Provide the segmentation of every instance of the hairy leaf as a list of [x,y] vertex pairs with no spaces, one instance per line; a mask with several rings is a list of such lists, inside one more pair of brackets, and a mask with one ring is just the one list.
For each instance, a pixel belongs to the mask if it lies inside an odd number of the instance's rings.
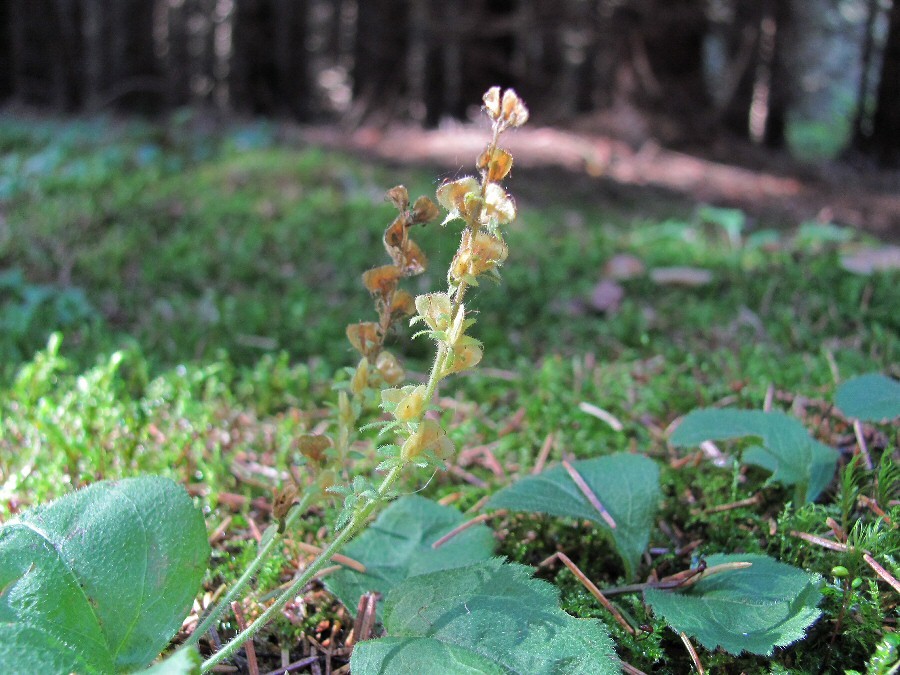
[[879,373],[871,373],[847,380],[836,392],[835,401],[837,405],[846,416],[860,420],[876,422],[884,420],[890,420],[900,416],[900,382]]
[[753,566],[707,576],[685,591],[647,589],[644,593],[645,602],[676,631],[688,633],[708,649],[713,650],[720,646],[731,654],[737,655],[744,651],[759,655],[772,655],[775,646],[783,647],[803,638],[806,630],[822,613],[816,606],[820,600],[819,577],[760,554],[710,555],[706,560],[708,567],[733,562],[750,562]]
[[354,612],[361,594],[374,590],[384,595],[397,584],[411,576],[458,567],[489,558],[493,552],[494,541],[491,531],[482,524],[467,529],[435,549],[431,544],[466,520],[457,509],[444,506],[418,496],[410,496],[398,500],[389,506],[364,533],[345,547],[343,554],[362,563],[366,568],[365,575],[347,567],[325,578],[326,587],[350,610]]
[[355,675],[385,673],[422,673],[422,664],[439,664],[441,673],[556,673],[601,675],[620,672],[611,641],[598,620],[573,618],[558,607],[558,590],[550,584],[531,578],[531,568],[516,564],[504,564],[502,559],[496,558],[463,567],[410,578],[387,594],[383,620],[389,638],[360,643],[354,650],[350,666]]
[[813,439],[799,421],[783,413],[729,409],[703,409],[689,413],[670,437],[670,442],[676,446],[693,446],[708,440],[727,440],[748,437],[760,438],[763,444],[747,448],[742,455],[742,462],[759,466],[772,472],[771,481],[798,487],[798,499],[801,503],[813,501],[830,482],[834,474],[838,454],[835,450]]
[[574,462],[572,466],[605,508],[617,526],[613,529],[578,486],[568,471],[562,465],[552,468],[538,475],[524,478],[497,493],[488,503],[491,507],[591,520],[610,534],[616,548],[624,563],[628,577],[633,578],[640,558],[647,546],[660,496],[658,465],[643,455],[621,454]]
[[143,477],[116,481],[104,481],[27,512],[21,518],[0,528],[0,661],[8,672],[58,672],[103,673],[131,671],[144,667],[156,657],[183,623],[205,572],[210,551],[203,519],[184,489],[167,478]]

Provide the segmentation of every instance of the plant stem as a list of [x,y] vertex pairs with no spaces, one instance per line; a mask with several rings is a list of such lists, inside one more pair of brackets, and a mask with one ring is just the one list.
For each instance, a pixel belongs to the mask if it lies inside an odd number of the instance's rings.
[[214,654],[201,665],[201,672],[206,673],[222,661],[234,655],[247,640],[251,638],[279,612],[343,547],[358,531],[381,503],[399,477],[405,465],[399,463],[384,478],[378,490],[378,498],[372,500],[354,514],[351,520],[329,545],[279,597],[274,603],[244,630],[237,635],[219,651]]
[[[256,557],[240,577],[232,586],[216,606],[209,611],[207,615],[185,642],[185,646],[194,645],[214,624],[225,610],[229,608],[232,602],[243,588],[248,585],[264,561],[276,546],[283,538],[284,534],[276,531],[271,537],[259,550]],[[311,487],[285,518],[283,532],[287,532],[301,515],[305,513],[313,499],[317,496],[318,492],[317,488]]]

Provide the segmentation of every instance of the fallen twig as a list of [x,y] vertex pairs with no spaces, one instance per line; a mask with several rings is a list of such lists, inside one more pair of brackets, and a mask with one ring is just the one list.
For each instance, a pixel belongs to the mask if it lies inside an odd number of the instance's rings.
[[701,662],[698,654],[695,648],[687,636],[684,632],[680,632],[679,635],[690,655],[694,665],[699,675],[705,675],[705,670]]
[[615,521],[597,497],[574,467],[568,461],[563,460],[562,464],[572,479],[593,507],[598,511],[605,522],[613,529],[617,527]]
[[564,552],[558,552],[540,564],[542,565],[547,564],[555,558],[561,560],[583,585],[630,635],[636,635],[636,631],[608,599],[603,594],[599,589]]
[[756,505],[761,501],[761,497],[760,493],[756,493],[751,497],[726,504],[722,504],[705,509],[705,513],[718,513],[743,507]]
[[507,514],[506,510],[502,509],[492,513],[483,513],[465,522],[454,528],[449,532],[441,537],[432,544],[432,549],[437,549],[448,541],[462,532],[493,517],[501,517]]
[[544,441],[539,452],[536,463],[532,470],[532,475],[536,475],[542,472],[553,446],[554,437],[554,433],[552,432],[547,435]]
[[843,543],[829,540],[819,536],[794,530],[791,530],[790,534],[806,541],[820,546],[824,548],[840,552],[845,552],[849,550],[848,545]]
[[887,583],[900,595],[900,582],[884,568],[868,553],[864,553],[863,559],[878,576]]
[[[332,558],[333,561],[343,566],[348,567],[364,574],[367,572],[366,567],[361,563],[349,557],[339,554],[335,554]],[[294,545],[302,551],[315,555],[319,555],[324,550],[317,546],[300,541],[293,541]]]
[[[254,641],[251,639],[244,643],[244,648],[247,660],[247,666],[249,675],[259,675],[259,670],[255,652]],[[231,607],[236,619],[239,629],[242,631],[246,629],[246,623],[243,611],[239,602],[235,601],[231,603]]]
[[615,432],[620,432],[625,428],[620,420],[607,411],[593,404],[583,401],[578,406],[580,410],[603,421],[611,427]]
[[873,462],[866,443],[860,421],[858,419],[854,419],[852,424],[854,432],[860,452],[863,458],[864,464],[866,469],[871,471],[874,467]]

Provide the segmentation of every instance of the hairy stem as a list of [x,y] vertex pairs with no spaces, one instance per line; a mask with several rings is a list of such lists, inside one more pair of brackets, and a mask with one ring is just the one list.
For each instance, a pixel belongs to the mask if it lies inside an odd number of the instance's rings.
[[221,649],[204,662],[201,667],[201,673],[207,673],[215,666],[236,653],[246,641],[250,639],[280,611],[357,533],[383,501],[401,474],[405,465],[397,465],[385,477],[378,490],[378,498],[371,501],[355,513],[350,522],[343,528],[329,545],[277,599],[269,608]]
[[[221,600],[210,611],[185,642],[185,646],[194,645],[209,630],[237,596],[250,582],[268,556],[282,540],[284,535],[276,531],[271,537],[259,550],[255,558],[241,576],[232,586]],[[318,492],[315,488],[310,488],[288,514],[284,522],[284,532],[288,531],[300,516],[305,513]]]

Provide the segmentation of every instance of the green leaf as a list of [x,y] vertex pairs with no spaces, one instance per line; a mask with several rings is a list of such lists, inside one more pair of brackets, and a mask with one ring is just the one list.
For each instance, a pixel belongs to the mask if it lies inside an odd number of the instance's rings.
[[194,648],[183,648],[177,650],[162,661],[141,672],[142,675],[199,675],[202,662],[199,652]]
[[900,382],[879,373],[870,373],[849,380],[839,387],[836,393],[835,400],[836,404],[847,417],[874,422],[893,419],[900,416]]
[[118,481],[104,481],[27,512],[21,518],[0,528],[0,660],[6,672],[58,672],[103,673],[131,671],[144,667],[157,656],[181,625],[202,582],[210,552],[203,518],[184,489],[167,478],[143,477]]
[[660,616],[674,629],[695,638],[709,651],[720,646],[731,654],[737,655],[744,651],[759,655],[772,655],[775,646],[783,647],[803,638],[806,630],[822,613],[817,607],[821,597],[819,590],[820,578],[795,567],[778,562],[767,556],[755,554],[710,555],[706,560],[708,567],[733,562],[751,562],[752,567],[714,574],[702,579],[685,591],[644,590],[644,598],[656,614]]
[[361,642],[354,650],[351,659],[353,673],[390,673],[394,675],[420,675],[423,671],[423,664],[441,664],[440,672],[449,675],[504,675],[508,672],[499,665],[465,648],[443,642],[437,639],[426,637],[387,638]]
[[351,611],[355,611],[360,596],[369,591],[376,591],[384,595],[397,584],[409,577],[470,564],[490,557],[495,544],[490,528],[480,524],[465,530],[436,549],[432,548],[433,543],[466,520],[457,509],[444,506],[418,496],[409,496],[396,501],[387,508],[365,532],[345,547],[343,554],[362,563],[367,569],[365,575],[346,567],[325,578],[326,587]]
[[833,449],[813,439],[799,421],[783,413],[729,409],[704,409],[690,412],[670,437],[670,442],[676,446],[693,446],[708,440],[727,440],[748,437],[760,438],[763,444],[752,446],[743,451],[742,462],[759,466],[772,472],[771,481],[797,486],[799,503],[812,502],[831,481],[834,475],[838,453]]
[[608,456],[575,462],[571,465],[584,480],[614,520],[617,527],[613,530],[580,489],[563,466],[554,467],[538,475],[524,478],[497,493],[488,503],[492,507],[590,520],[596,523],[608,533],[624,563],[627,577],[633,578],[642,555],[648,544],[656,510],[660,499],[659,470],[656,464],[646,456],[621,453]]
[[601,622],[591,619],[576,619],[558,608],[558,590],[548,583],[531,578],[532,569],[518,564],[503,564],[503,559],[495,558],[463,567],[410,578],[388,593],[384,609],[384,625],[389,638],[358,643],[351,658],[351,670],[356,675],[383,673],[421,673],[423,663],[440,664],[441,673],[556,673],[601,675],[621,672],[612,644]]

